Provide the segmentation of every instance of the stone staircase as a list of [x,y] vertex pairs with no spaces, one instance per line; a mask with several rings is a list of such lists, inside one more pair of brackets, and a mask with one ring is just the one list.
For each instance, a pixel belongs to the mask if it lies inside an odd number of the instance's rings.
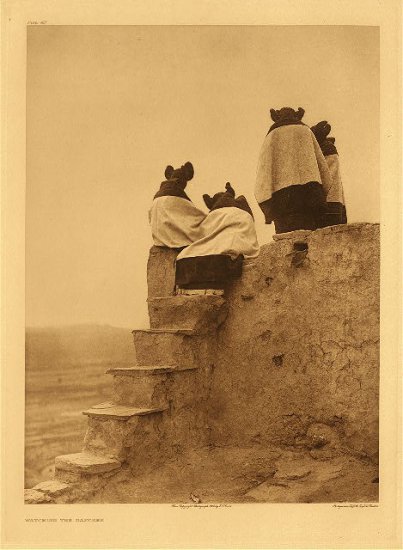
[[225,320],[227,312],[226,302],[223,296],[209,295],[181,296],[167,295],[148,298],[150,328],[133,330],[133,336],[135,349],[136,364],[129,367],[116,367],[108,370],[107,374],[113,376],[113,393],[110,401],[95,405],[82,413],[88,417],[88,425],[82,452],[55,457],[55,481],[42,483],[26,491],[26,503],[53,502],[72,502],[81,499],[105,485],[110,477],[117,474],[122,468],[130,469],[133,475],[138,475],[158,466],[168,458],[186,449],[208,444],[210,436],[207,405],[215,354],[216,329]]

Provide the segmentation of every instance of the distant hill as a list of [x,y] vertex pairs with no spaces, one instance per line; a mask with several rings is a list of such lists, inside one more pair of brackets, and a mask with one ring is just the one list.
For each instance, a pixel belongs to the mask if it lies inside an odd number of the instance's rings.
[[125,363],[135,364],[135,351],[130,329],[119,328],[106,325],[76,325],[72,326],[33,328],[26,328],[26,365],[28,369],[53,364],[57,363],[59,366],[65,364],[71,365],[105,363]]
[[112,395],[112,376],[105,374],[107,369],[114,366],[127,366],[135,364],[135,352],[130,329],[117,328],[105,325],[79,325],[73,326],[42,328],[26,328],[25,419],[25,487],[31,487],[40,482],[49,479],[54,462],[54,457],[60,454],[79,452],[82,446],[87,424],[87,417],[82,415],[82,411],[95,404],[110,400]]

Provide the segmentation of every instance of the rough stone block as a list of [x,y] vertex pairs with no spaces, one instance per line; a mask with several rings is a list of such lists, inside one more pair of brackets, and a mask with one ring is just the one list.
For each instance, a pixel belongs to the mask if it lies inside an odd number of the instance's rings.
[[176,327],[190,328],[199,333],[205,333],[214,330],[224,322],[228,312],[228,306],[225,299],[221,296],[207,295],[189,295],[191,296],[178,295],[178,296],[159,298],[149,298],[148,303],[148,307],[150,319],[150,326],[153,328]]
[[128,448],[135,444],[134,434],[137,426],[139,417],[137,416],[126,422],[113,419],[108,419],[90,418],[85,438],[83,451],[94,455],[118,460],[120,462],[125,460]]
[[46,494],[40,491],[38,491],[34,489],[26,489],[24,492],[24,500],[25,504],[39,504],[51,502],[52,499]]
[[339,437],[336,431],[329,426],[321,423],[314,423],[309,426],[306,436],[307,440],[307,444],[310,448],[314,449],[318,449],[326,446],[331,448],[338,447],[340,444]]
[[33,490],[39,491],[48,495],[52,497],[58,496],[65,492],[65,491],[69,489],[70,485],[57,480],[50,480],[48,481],[42,482],[36,485]]
[[55,458],[55,464],[56,472],[61,470],[64,471],[81,474],[91,474],[89,475],[100,474],[121,468],[121,463],[117,460],[95,455],[91,453],[83,452],[82,453],[78,453],[66,455],[62,455]]
[[132,376],[118,374],[113,377],[113,399],[115,403],[119,405],[123,404],[141,408],[156,409],[164,409],[168,400],[167,389],[167,374],[155,374],[151,375],[147,374]]
[[311,473],[311,469],[307,466],[296,464],[292,462],[287,462],[289,463],[284,463],[279,466],[273,478],[279,479],[294,480],[302,479],[306,477]]
[[137,361],[138,365],[147,365],[152,364],[159,365],[178,365],[178,369],[185,368],[198,367],[198,351],[200,340],[194,336],[192,331],[187,332],[179,331],[175,332],[151,330],[134,330],[133,335]]
[[153,246],[150,250],[147,269],[148,298],[167,296],[172,296],[175,291],[175,263],[179,250],[162,247]]
[[344,475],[343,471],[348,465],[348,461],[346,458],[336,459],[326,462],[320,462],[309,457],[301,457],[297,454],[295,458],[280,459],[276,464],[277,471],[273,479],[265,482],[259,485],[246,493],[247,496],[257,501],[266,502],[309,502],[312,495],[328,482]]
[[83,474],[79,471],[73,472],[65,470],[55,469],[54,475],[55,479],[61,482],[74,485],[81,484],[84,478],[91,477],[97,477],[96,473],[92,475],[90,474]]

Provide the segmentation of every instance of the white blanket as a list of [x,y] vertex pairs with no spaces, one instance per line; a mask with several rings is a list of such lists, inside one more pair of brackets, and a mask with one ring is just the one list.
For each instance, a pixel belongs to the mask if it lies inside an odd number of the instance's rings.
[[195,206],[192,202],[183,198],[172,196],[164,196],[155,199],[149,212],[149,216],[154,244],[157,246],[164,246],[172,248],[180,248],[188,245],[202,237],[201,225],[207,215]]
[[246,258],[255,258],[259,253],[259,248],[254,221],[250,214],[236,207],[224,207],[210,212],[203,222],[201,227],[203,235],[200,239],[187,247],[178,255],[177,260],[185,258],[220,254],[230,256],[234,259],[241,254]]
[[332,183],[326,197],[326,202],[337,202],[345,205],[344,194],[342,182],[340,172],[339,162],[339,158],[338,154],[332,154],[325,157],[328,165],[330,174],[332,179]]
[[314,181],[322,184],[326,195],[332,184],[328,166],[319,145],[309,127],[304,125],[285,125],[272,130],[265,138],[259,156],[255,189],[255,196],[258,203],[269,200],[274,192],[292,185],[301,185]]

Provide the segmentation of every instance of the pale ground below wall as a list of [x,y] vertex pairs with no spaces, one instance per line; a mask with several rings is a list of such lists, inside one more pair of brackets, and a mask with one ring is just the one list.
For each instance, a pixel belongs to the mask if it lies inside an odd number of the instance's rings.
[[246,447],[207,447],[191,451],[166,462],[163,466],[146,475],[133,477],[127,469],[118,474],[108,486],[86,501],[93,503],[175,503],[184,505],[201,506],[208,503],[224,504],[228,503],[265,502],[323,503],[328,502],[378,502],[378,476],[377,467],[370,462],[347,455],[325,452],[317,449],[310,452],[286,448],[255,445]]

